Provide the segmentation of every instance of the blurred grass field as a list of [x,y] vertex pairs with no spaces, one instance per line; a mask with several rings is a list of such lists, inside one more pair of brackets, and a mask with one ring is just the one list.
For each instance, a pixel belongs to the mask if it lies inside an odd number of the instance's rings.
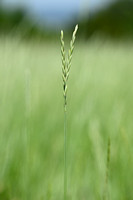
[[[25,42],[18,39],[8,37],[0,39],[0,200],[63,200],[63,194],[63,103],[61,67],[60,42]],[[109,200],[133,200],[133,192],[132,188],[133,184],[133,114],[133,46],[129,43],[114,43],[97,40],[84,43],[80,42],[76,44],[68,86],[68,188],[69,200],[101,200],[103,194],[105,178],[107,146],[108,137],[111,137],[111,156],[109,182]]]

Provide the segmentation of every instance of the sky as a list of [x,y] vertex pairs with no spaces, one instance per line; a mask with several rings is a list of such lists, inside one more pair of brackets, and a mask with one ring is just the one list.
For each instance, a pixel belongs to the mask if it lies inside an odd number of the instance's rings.
[[91,11],[95,11],[100,8],[113,1],[114,0],[3,0],[4,3],[11,8],[18,7],[25,7],[26,10],[31,13],[39,19],[44,19],[45,23],[51,24],[53,27],[53,25],[62,24],[65,22],[69,21],[75,15],[79,16],[84,14],[84,12],[89,10]]
[[114,0],[4,0],[2,1],[13,6],[18,5],[26,5],[26,6],[35,8],[36,7],[41,7],[49,9],[51,8],[60,9],[66,8],[73,9],[73,10],[78,9],[83,6],[86,5],[86,6],[92,8],[90,9],[94,9],[98,7],[102,7],[104,4],[108,4],[110,2]]

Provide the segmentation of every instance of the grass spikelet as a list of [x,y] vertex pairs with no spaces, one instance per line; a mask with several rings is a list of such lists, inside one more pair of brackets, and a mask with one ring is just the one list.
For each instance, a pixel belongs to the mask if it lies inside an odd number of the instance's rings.
[[74,48],[75,38],[76,40],[76,34],[78,29],[78,25],[77,24],[73,33],[71,42],[70,43],[70,48],[68,52],[68,58],[66,59],[65,51],[64,36],[63,31],[61,31],[61,47],[62,63],[62,71],[63,87],[64,103],[65,109],[66,111],[67,99],[67,83],[68,79],[71,66],[72,56]]
[[74,30],[70,44],[70,48],[68,52],[68,56],[66,60],[65,50],[64,35],[62,30],[61,33],[61,47],[62,63],[62,72],[63,88],[64,104],[64,200],[68,199],[67,198],[67,84],[69,76],[69,72],[70,72],[72,58],[74,47],[75,40],[76,38],[76,34],[78,29],[78,25],[76,25],[75,30]]

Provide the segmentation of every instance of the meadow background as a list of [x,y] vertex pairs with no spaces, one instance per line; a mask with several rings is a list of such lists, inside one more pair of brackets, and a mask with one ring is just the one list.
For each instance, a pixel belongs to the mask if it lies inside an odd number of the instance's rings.
[[[31,30],[27,28],[27,22],[21,24],[22,26],[14,25],[12,19],[7,17],[7,9],[2,16],[5,16],[10,26],[4,26],[5,19],[0,21],[1,34],[0,35],[0,200],[63,200],[63,175],[64,157],[63,113],[63,95],[61,71],[60,38],[60,31],[53,32],[47,28],[40,33],[40,29],[32,26]],[[133,128],[133,74],[132,61],[133,57],[132,26],[128,25],[129,29],[122,33],[113,27],[104,31],[103,27],[97,19],[98,14],[107,16],[100,10],[95,16],[91,22],[84,20],[79,22],[79,33],[77,36],[68,86],[68,192],[68,200],[99,200],[103,199],[103,195],[105,180],[107,149],[108,138],[110,137],[111,143],[110,168],[109,172],[108,199],[113,200],[133,200],[133,194],[132,188],[133,166],[133,136],[132,132]],[[66,30],[65,42],[69,45],[70,35],[72,32],[73,23],[72,22]],[[128,15],[124,15],[125,24],[129,22],[125,16],[129,16],[129,12],[124,12],[121,8],[119,0],[119,9]],[[90,31],[88,22],[96,28]],[[124,21],[120,30],[125,29]],[[112,4],[107,8],[112,9]],[[128,1],[128,8],[131,1]],[[122,5],[126,1],[121,1]],[[104,22],[103,17],[101,22]]]

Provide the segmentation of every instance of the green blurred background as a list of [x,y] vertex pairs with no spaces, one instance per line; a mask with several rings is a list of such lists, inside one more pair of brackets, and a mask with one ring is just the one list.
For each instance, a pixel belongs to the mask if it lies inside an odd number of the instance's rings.
[[133,1],[130,0],[112,1],[97,0],[93,1],[58,1],[51,0],[47,2],[31,0],[27,3],[24,1],[2,0],[0,6],[0,101],[0,200],[63,200],[63,153],[64,149],[63,128],[63,97],[61,71],[60,38],[60,29],[65,29],[65,36],[66,48],[69,47],[69,41],[75,24],[79,23],[79,30],[77,36],[68,86],[68,200],[102,200],[103,196],[105,180],[107,149],[108,138],[110,137],[111,141],[111,148],[108,193],[108,199],[113,200],[133,200],[133,192],[132,188],[133,184],[133,133],[133,70],[132,66],[133,60],[133,44],[132,40],[133,36]]
[[68,33],[69,33],[74,25],[78,23],[80,27],[79,32],[79,37],[85,39],[90,38],[94,36],[99,36],[118,39],[123,38],[128,38],[132,39],[133,35],[133,25],[132,27],[133,19],[133,0],[114,0],[110,1],[98,0],[91,1],[87,0],[75,0],[71,2],[70,0],[62,2],[61,0],[52,1],[52,0],[48,3],[44,3],[40,0],[31,0],[26,3],[26,1],[10,0],[2,0],[0,5],[0,34],[19,34],[23,38],[40,37],[47,40],[50,36],[55,37],[55,31],[58,35],[60,29],[65,28]]

